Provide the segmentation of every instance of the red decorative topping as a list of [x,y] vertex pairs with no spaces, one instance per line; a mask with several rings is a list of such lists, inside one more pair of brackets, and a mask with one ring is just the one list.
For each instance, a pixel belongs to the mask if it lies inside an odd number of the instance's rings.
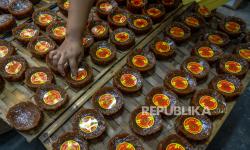
[[134,26],[138,28],[143,28],[147,26],[148,26],[148,21],[146,19],[140,18],[139,19],[135,19],[133,22]]
[[81,150],[80,145],[79,143],[73,140],[70,140],[66,141],[61,145],[60,150]]
[[232,83],[226,80],[220,80],[217,84],[217,88],[221,91],[227,93],[233,93],[235,90],[235,85]]
[[228,31],[233,32],[235,33],[240,31],[240,25],[238,23],[231,21],[230,21],[226,23],[225,26],[225,27]]
[[138,7],[144,4],[144,1],[142,0],[131,0],[131,4],[135,5],[133,6],[138,6]]
[[187,68],[191,73],[196,74],[200,74],[204,69],[204,68],[200,63],[194,62],[190,62],[187,64]]
[[153,102],[155,106],[161,107],[165,107],[166,108],[170,105],[170,101],[169,97],[163,94],[155,94],[152,99]]
[[8,47],[4,46],[0,46],[0,58],[1,58],[5,57],[8,53]]
[[12,61],[8,63],[5,67],[5,71],[9,74],[14,75],[18,73],[19,73],[20,69],[21,71],[22,65],[20,62],[16,61]]
[[200,106],[201,106],[206,109],[210,110],[214,110],[218,107],[218,103],[216,99],[210,96],[202,96],[199,100],[199,102]]
[[148,64],[148,60],[145,56],[141,55],[135,55],[132,59],[132,63],[137,67],[141,67],[142,68],[147,66]]
[[98,26],[94,26],[91,30],[92,33],[97,36],[101,35],[105,33],[106,29],[103,25],[96,25]]
[[47,82],[48,81],[48,77],[46,73],[42,72],[37,72],[33,74],[32,73],[31,79],[31,83],[34,84],[43,84]]
[[113,21],[120,24],[124,23],[127,19],[127,17],[125,15],[121,14],[117,14],[112,17]]
[[218,35],[214,34],[213,35],[209,35],[208,38],[208,39],[211,43],[218,44],[223,44],[224,41],[222,37]]
[[170,47],[171,48],[169,44],[167,42],[163,41],[158,41],[157,43],[156,41],[155,47],[157,51],[164,53],[170,51]]
[[250,50],[248,49],[241,49],[240,51],[239,49],[239,54],[242,58],[247,59],[249,60],[250,58]]
[[100,96],[98,102],[100,106],[104,109],[112,109],[116,104],[116,98],[111,94],[104,94]]
[[186,131],[187,131],[192,134],[198,134],[202,131],[203,127],[201,126],[203,126],[202,122],[198,119],[194,117],[189,117],[185,119],[183,123],[183,125]]
[[48,25],[49,24],[53,21],[53,17],[51,15],[47,14],[40,14],[38,18],[39,22],[44,25]]
[[198,11],[201,15],[205,16],[209,16],[211,13],[209,9],[204,6],[200,6],[198,9]]
[[130,74],[123,74],[120,79],[120,80],[123,86],[124,85],[126,87],[132,87],[136,86],[137,82],[137,79],[134,75]]
[[189,24],[187,25],[195,27],[199,26],[199,20],[193,17],[187,17],[185,20],[186,24]]
[[225,68],[228,72],[235,73],[239,73],[242,69],[242,67],[240,63],[233,61],[227,61],[225,64]]
[[45,41],[38,41],[35,46],[35,50],[42,53],[45,52],[47,52],[51,46],[49,42]]
[[186,89],[188,86],[188,82],[186,78],[179,76],[177,76],[171,79],[171,84],[174,88],[182,90]]
[[30,38],[34,37],[37,31],[33,29],[23,29],[20,33],[20,37],[25,38]]
[[157,8],[149,8],[147,11],[148,15],[153,16],[159,16],[161,14],[161,10],[160,10]]
[[55,90],[50,90],[52,91],[48,91],[47,94],[46,92],[43,98],[44,103],[48,105],[54,105],[58,103],[63,100],[59,91]]
[[57,37],[65,37],[66,33],[66,28],[62,26],[58,26],[60,27],[56,27],[53,31],[53,34]]
[[77,75],[75,78],[71,73],[71,78],[74,80],[79,81],[84,80],[87,76],[87,71],[83,68],[79,68],[78,71]]
[[144,128],[149,128],[153,126],[154,124],[154,118],[150,113],[146,112],[139,112],[141,113],[137,114],[136,119],[136,124],[140,127],[146,129]]
[[116,147],[116,150],[136,150],[134,146],[130,143],[126,142],[121,142],[123,143],[119,143]]
[[96,55],[98,58],[105,59],[111,56],[112,53],[110,49],[106,48],[100,48],[96,51]]
[[115,40],[119,42],[126,42],[129,38],[129,34],[126,32],[122,32],[115,34]]
[[214,56],[214,51],[209,47],[200,47],[198,50],[199,55],[204,58],[210,58]]
[[167,145],[166,150],[185,150],[185,149],[181,144],[177,143],[169,143],[171,144]]
[[185,32],[184,31],[182,28],[178,27],[173,27],[170,29],[170,33],[175,37],[179,37],[178,38],[184,37]]

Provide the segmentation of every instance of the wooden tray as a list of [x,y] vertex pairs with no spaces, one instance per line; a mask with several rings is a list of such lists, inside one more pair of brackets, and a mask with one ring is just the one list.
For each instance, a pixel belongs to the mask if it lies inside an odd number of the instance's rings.
[[[106,118],[107,128],[106,132],[102,136],[99,140],[89,141],[89,145],[91,150],[107,149],[107,144],[110,138],[117,134],[126,132],[135,135],[131,130],[128,123],[129,119],[131,113],[137,106],[145,104],[145,95],[154,87],[163,85],[163,80],[167,72],[171,70],[178,69],[180,65],[184,59],[190,56],[190,52],[195,43],[199,39],[199,35],[205,31],[200,31],[200,33],[196,33],[192,35],[192,39],[190,41],[178,46],[177,55],[169,60],[165,60],[157,61],[155,71],[152,75],[144,77],[143,88],[142,92],[139,95],[137,94],[124,95],[124,103],[125,101],[124,109],[121,114],[118,115],[111,118]],[[92,87],[74,104],[72,106],[67,113],[65,113],[48,128],[44,132],[39,138],[47,149],[52,149],[51,145],[60,135],[64,133],[72,130],[72,124],[71,126],[72,117],[75,113],[80,107],[87,108],[93,108],[90,100],[93,93],[99,89],[104,86],[112,86],[112,78],[114,75],[116,73],[126,65],[127,56],[123,58],[123,59],[109,70],[108,74],[102,77],[102,79]],[[156,148],[160,140],[169,135],[175,132],[174,126],[176,117],[171,118],[164,118],[163,124],[164,124],[163,130],[158,134],[145,138],[139,137],[143,145],[146,150],[152,150]],[[154,38],[158,37],[163,38],[163,34],[162,32],[166,26],[170,24],[173,19],[178,20],[177,16],[181,14],[186,8],[184,7],[181,9],[161,24],[159,28],[153,32],[140,43],[135,47],[140,48],[147,48]],[[225,115],[221,118],[213,121],[214,128],[211,137],[204,143],[192,143],[196,149],[205,149],[214,137],[223,123],[230,113],[234,106],[237,100],[236,101],[228,102],[227,105],[227,111]],[[217,74],[214,66],[209,73],[209,76],[205,83],[199,84],[198,89],[207,88],[209,81]],[[188,106],[190,102],[190,96],[188,97],[179,98],[180,104],[182,106]],[[242,82],[244,84],[244,88],[246,87],[250,79],[250,74],[249,72]],[[227,48],[233,47],[233,42]]]

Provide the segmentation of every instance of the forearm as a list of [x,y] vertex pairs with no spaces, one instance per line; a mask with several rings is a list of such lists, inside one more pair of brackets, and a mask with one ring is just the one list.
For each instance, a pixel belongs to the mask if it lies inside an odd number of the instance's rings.
[[79,40],[80,42],[83,32],[84,32],[84,28],[87,22],[91,7],[92,7],[94,0],[71,0],[70,3],[70,4],[67,26],[67,35],[66,39],[69,38],[67,39]]

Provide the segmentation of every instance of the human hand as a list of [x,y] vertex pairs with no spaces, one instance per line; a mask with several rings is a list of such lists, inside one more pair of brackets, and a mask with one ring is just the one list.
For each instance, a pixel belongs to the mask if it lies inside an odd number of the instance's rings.
[[80,40],[71,39],[67,39],[67,37],[65,40],[58,49],[54,50],[49,53],[49,57],[52,61],[52,65],[56,67],[63,77],[64,75],[65,77],[65,65],[69,65],[71,72],[74,75],[72,76],[76,76],[78,71],[78,65],[81,60],[83,57],[84,53],[82,45]]

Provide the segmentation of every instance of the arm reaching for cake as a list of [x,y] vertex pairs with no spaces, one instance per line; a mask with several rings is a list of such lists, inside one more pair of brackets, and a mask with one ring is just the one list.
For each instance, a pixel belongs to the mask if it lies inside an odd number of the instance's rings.
[[53,65],[57,67],[58,70],[64,77],[65,75],[64,67],[66,63],[68,64],[73,75],[76,76],[77,74],[78,68],[78,64],[83,56],[84,54],[82,44],[82,35],[84,31],[85,26],[87,22],[91,7],[92,7],[94,0],[70,0],[70,6],[68,15],[67,28],[67,33],[66,37],[64,41],[59,48],[49,53],[49,58],[52,59]]

